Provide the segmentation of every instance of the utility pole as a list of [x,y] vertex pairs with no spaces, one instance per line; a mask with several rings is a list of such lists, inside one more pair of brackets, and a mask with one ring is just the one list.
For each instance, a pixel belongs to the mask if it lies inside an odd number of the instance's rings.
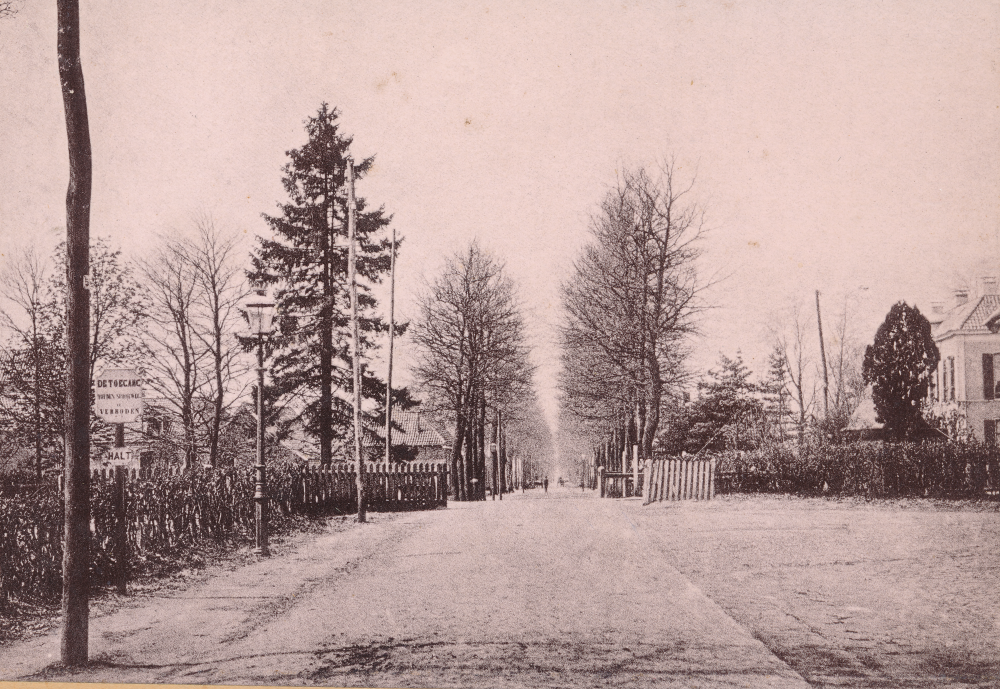
[[90,534],[90,346],[90,302],[87,282],[89,271],[89,228],[92,181],[92,153],[80,50],[79,0],[57,0],[57,43],[58,65],[67,130],[70,174],[66,198],[67,218],[67,275],[66,316],[67,368],[65,414],[65,492],[61,658],[65,665],[81,665],[88,661]]
[[366,512],[364,482],[364,472],[365,468],[361,450],[362,436],[362,429],[360,417],[361,407],[361,394],[360,341],[358,319],[358,302],[356,272],[356,206],[353,158],[347,157],[346,162],[347,169],[348,201],[349,280],[353,349],[353,377],[354,397],[353,414],[354,436],[354,449],[355,453],[358,523],[366,523]]
[[816,297],[817,320],[818,324],[820,349],[823,372],[823,385],[824,407],[824,420],[828,419],[828,392],[829,390],[827,364],[820,311],[820,294],[818,289],[815,293]]
[[396,230],[393,229],[391,253],[390,286],[389,345],[388,368],[386,386],[385,447],[385,463],[388,468],[391,462],[391,446],[392,428],[391,424],[392,414],[392,400],[391,402],[394,345],[394,301],[395,279],[396,243]]

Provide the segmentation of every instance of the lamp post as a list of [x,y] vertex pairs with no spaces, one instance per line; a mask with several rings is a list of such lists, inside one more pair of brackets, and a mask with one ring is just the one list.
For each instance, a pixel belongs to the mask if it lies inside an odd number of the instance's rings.
[[265,290],[259,289],[245,301],[244,306],[248,321],[250,335],[258,337],[258,354],[257,421],[257,431],[254,498],[255,508],[255,545],[254,552],[263,556],[269,556],[268,533],[267,525],[268,515],[264,445],[265,441],[264,400],[264,338],[271,334],[275,310],[275,302],[267,296]]

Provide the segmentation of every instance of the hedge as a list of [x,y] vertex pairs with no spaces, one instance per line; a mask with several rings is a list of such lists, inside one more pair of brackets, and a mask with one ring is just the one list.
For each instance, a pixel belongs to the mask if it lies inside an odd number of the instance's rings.
[[773,446],[751,451],[730,451],[717,454],[718,492],[753,492],[816,495],[827,494],[873,498],[918,497],[954,498],[979,498],[998,486],[1000,455],[997,448],[981,444],[928,441],[901,443],[863,442],[840,445]]
[[[134,571],[175,559],[200,541],[250,540],[254,529],[253,470],[249,466],[130,478],[124,484],[127,548],[116,548],[116,539],[121,532],[115,513],[118,502],[113,478],[96,475],[91,482],[91,585],[97,587],[114,585],[126,569]],[[63,503],[57,481],[52,481],[0,492],[0,550],[0,605],[11,598],[57,600],[61,594]],[[320,503],[302,504],[302,468],[281,465],[267,467],[271,530],[281,531],[295,515],[314,517],[350,511],[349,501],[332,494]]]

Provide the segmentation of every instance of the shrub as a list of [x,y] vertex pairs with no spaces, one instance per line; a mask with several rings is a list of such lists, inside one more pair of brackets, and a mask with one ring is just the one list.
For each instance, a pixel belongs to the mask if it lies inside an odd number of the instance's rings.
[[851,495],[872,498],[907,497],[943,497],[964,498],[981,497],[987,488],[997,486],[999,451],[981,444],[929,441],[896,443],[860,442],[842,445],[772,446],[746,452],[724,452],[716,455],[720,492],[754,492]]

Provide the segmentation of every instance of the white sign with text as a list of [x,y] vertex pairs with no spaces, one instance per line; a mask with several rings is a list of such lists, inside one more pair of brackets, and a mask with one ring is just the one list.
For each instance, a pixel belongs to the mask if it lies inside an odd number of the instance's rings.
[[94,411],[97,416],[109,423],[129,423],[141,420],[143,409],[143,394],[141,380],[134,369],[108,369],[94,379],[94,392],[95,396]]
[[133,468],[138,469],[140,466],[140,452],[139,448],[131,447],[122,447],[118,448],[109,448],[102,454],[101,461],[102,466]]

